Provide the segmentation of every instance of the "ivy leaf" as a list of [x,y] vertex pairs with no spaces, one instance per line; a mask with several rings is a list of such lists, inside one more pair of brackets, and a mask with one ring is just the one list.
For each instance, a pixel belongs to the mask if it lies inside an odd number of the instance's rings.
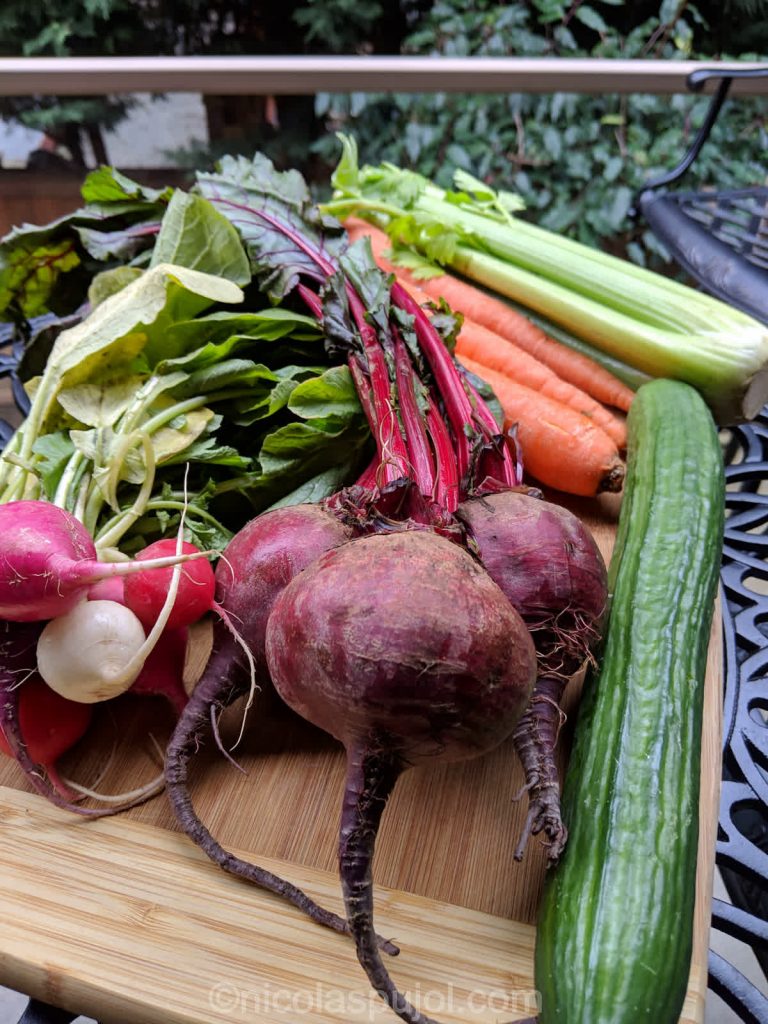
[[601,34],[607,33],[610,29],[598,11],[588,5],[575,8],[574,16],[586,26]]

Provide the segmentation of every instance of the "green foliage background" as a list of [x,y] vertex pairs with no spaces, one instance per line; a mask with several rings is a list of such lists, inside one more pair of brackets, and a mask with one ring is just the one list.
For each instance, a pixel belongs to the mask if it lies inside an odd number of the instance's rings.
[[[464,168],[495,186],[518,190],[538,223],[590,243],[628,252],[639,263],[664,255],[653,236],[636,228],[628,216],[633,197],[644,181],[677,164],[710,103],[707,97],[634,95],[494,95],[481,94],[361,95],[320,95],[316,98],[316,111],[329,128],[355,132],[366,162],[390,161],[418,169],[447,186],[455,168]],[[625,58],[671,60],[725,57],[763,59],[768,48],[768,3],[758,0],[693,5],[682,0],[647,3],[618,0],[547,0],[502,4],[487,0],[437,0],[426,9],[414,12],[401,51],[412,54]],[[738,186],[762,181],[766,175],[767,102],[762,98],[730,102],[685,184],[692,186]],[[327,134],[319,138],[314,147],[330,162],[336,152],[335,140]]]
[[[4,0],[0,8],[0,55],[90,53],[367,53],[676,59],[764,58],[768,52],[768,0],[519,0],[508,4],[487,0],[273,0],[60,0],[38,5],[25,0]],[[708,99],[688,96],[613,95],[357,94],[278,98],[279,130],[265,123],[241,138],[212,139],[209,148],[181,154],[182,161],[200,166],[226,151],[263,149],[280,165],[294,164],[317,181],[324,181],[339,152],[333,132],[340,129],[356,134],[365,161],[393,160],[448,183],[455,168],[463,167],[496,186],[518,190],[538,222],[586,241],[626,251],[639,262],[660,255],[652,237],[642,234],[627,217],[634,193],[646,179],[675,164],[701,120]],[[765,178],[766,100],[758,99],[731,102],[689,180],[692,186],[752,184]],[[126,98],[26,99],[0,100],[0,113],[17,115],[28,124],[55,130],[57,125],[110,126],[127,111]]]

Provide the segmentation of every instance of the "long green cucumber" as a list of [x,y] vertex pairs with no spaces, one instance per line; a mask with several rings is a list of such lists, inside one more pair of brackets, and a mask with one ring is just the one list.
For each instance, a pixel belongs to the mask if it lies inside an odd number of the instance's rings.
[[540,1024],[677,1024],[684,1000],[691,954],[698,826],[702,707],[707,649],[722,549],[725,489],[721,450],[712,417],[698,393],[680,381],[656,380],[640,387],[629,413],[627,475],[609,581],[612,596],[608,629],[599,669],[586,683],[563,794],[563,816],[571,834],[565,854],[546,882],[539,917],[535,961],[536,983],[541,996]]

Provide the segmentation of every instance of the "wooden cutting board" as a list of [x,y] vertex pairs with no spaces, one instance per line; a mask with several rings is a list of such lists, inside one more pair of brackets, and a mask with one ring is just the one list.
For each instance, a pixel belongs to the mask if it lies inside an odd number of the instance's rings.
[[[276,1024],[388,1021],[397,1019],[369,990],[350,941],[318,927],[274,897],[223,874],[177,831],[164,797],[116,818],[87,822],[54,809],[31,792],[13,763],[0,764],[0,982],[112,1024]],[[525,803],[515,800],[524,780],[510,743],[476,762],[411,771],[402,780],[385,814],[375,865],[377,928],[400,944],[402,955],[388,964],[397,983],[427,1013],[448,1024],[497,1024],[529,1017],[537,1010],[533,977],[534,922],[544,874],[544,850],[534,839],[521,865],[512,858],[525,814]],[[344,753],[332,740],[296,718],[266,693],[250,712],[248,733],[236,752],[246,777],[208,747],[201,752],[194,780],[195,800],[204,820],[221,841],[303,887],[327,907],[342,910],[335,870],[336,833],[344,772]],[[171,724],[154,702],[124,700],[116,712],[101,714],[89,740],[62,765],[66,775],[110,793],[144,784],[159,770],[149,733],[161,740]],[[711,894],[720,776],[721,664],[719,620],[713,630],[706,685],[695,947],[682,1024],[701,1024],[704,1018]],[[613,542],[617,501],[571,503],[588,522],[607,560]],[[225,734],[236,735],[241,709],[233,708],[224,724]],[[561,734],[564,753],[570,742],[570,723]],[[575,705],[578,686],[571,684],[568,704]]]

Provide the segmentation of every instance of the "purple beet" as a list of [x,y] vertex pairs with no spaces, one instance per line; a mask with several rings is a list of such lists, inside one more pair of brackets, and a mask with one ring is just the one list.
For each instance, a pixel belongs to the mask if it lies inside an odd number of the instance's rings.
[[[219,713],[249,689],[251,673],[245,646],[249,649],[257,684],[269,685],[264,649],[266,625],[273,604],[288,583],[322,553],[345,543],[354,535],[351,529],[317,505],[304,504],[275,510],[253,519],[230,541],[216,568],[216,610],[220,617],[214,625],[214,649],[203,674],[180,717],[166,751],[166,788],[178,820],[187,835],[223,868],[287,899],[318,922],[345,933],[349,931],[345,920],[320,908],[296,887],[264,869],[235,857],[216,841],[195,812],[188,784],[189,761],[200,745],[205,732],[212,727],[215,733]],[[384,944],[389,953],[397,950],[390,944]]]
[[426,1024],[427,1019],[401,996],[382,963],[373,929],[372,864],[376,833],[387,798],[401,772],[412,765],[464,759],[484,754],[510,735],[528,701],[535,677],[535,653],[529,632],[516,611],[481,566],[462,548],[430,533],[411,531],[367,537],[326,553],[290,583],[276,601],[267,626],[266,655],[274,685],[287,704],[311,722],[336,736],[346,746],[348,769],[340,832],[340,870],[348,920],[356,943],[358,957],[376,991],[410,1024]]
[[456,512],[467,528],[469,540],[489,574],[520,614],[535,642],[539,674],[531,701],[515,730],[514,742],[524,769],[529,799],[529,813],[515,857],[521,860],[529,835],[543,832],[547,838],[549,862],[557,861],[568,838],[560,813],[560,787],[554,753],[564,715],[559,705],[568,680],[589,658],[600,637],[608,599],[606,566],[591,534],[574,514],[560,506],[522,492],[508,491],[464,502]]

